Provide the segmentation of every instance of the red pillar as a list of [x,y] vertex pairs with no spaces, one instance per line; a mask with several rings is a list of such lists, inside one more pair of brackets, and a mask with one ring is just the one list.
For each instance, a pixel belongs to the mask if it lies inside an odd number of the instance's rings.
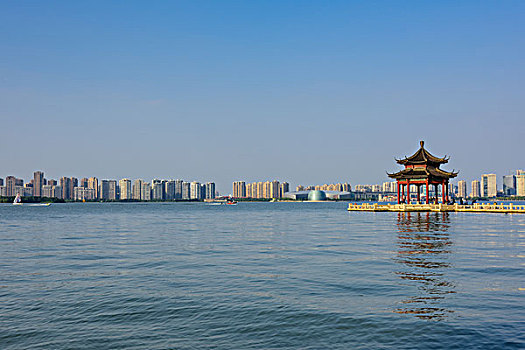
[[409,204],[410,204],[410,183],[408,179],[407,180],[407,199],[406,203]]
[[400,204],[400,184],[398,180],[397,183],[397,203]]
[[435,204],[439,204],[438,189],[439,184],[434,184],[435,190]]
[[444,204],[446,203],[445,200],[446,195],[445,194],[446,191],[445,186],[445,180],[442,180],[442,203]]
[[426,183],[426,204],[429,204],[429,183],[427,178]]
[[420,204],[420,186],[418,183],[417,188],[417,203]]

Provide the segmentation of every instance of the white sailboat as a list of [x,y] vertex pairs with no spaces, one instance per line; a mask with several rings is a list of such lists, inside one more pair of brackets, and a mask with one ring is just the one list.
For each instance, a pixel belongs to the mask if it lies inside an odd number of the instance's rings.
[[19,193],[18,192],[14,200],[13,205],[22,205],[21,197]]

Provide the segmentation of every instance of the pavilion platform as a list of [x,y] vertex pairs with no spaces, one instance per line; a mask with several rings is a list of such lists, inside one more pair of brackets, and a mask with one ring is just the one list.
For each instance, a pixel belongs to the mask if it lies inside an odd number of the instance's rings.
[[397,204],[361,203],[363,204],[349,203],[347,211],[360,211],[383,212],[464,212],[487,213],[520,213],[525,214],[525,205],[515,205],[511,203],[500,204],[480,203],[476,203],[472,205],[448,204]]

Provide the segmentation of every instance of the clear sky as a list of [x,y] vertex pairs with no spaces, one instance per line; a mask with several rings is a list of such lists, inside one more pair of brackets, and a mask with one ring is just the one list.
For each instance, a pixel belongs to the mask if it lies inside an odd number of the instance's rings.
[[525,167],[525,1],[233,1],[3,1],[0,5],[0,178],[11,174],[28,179],[39,168],[50,178],[65,176],[111,178],[174,178],[216,182],[221,193],[230,193],[233,180],[258,181],[272,179],[303,185],[347,181],[353,184],[387,182],[385,172],[399,169],[393,159],[414,153],[421,139],[435,156],[451,155],[451,161],[443,168],[461,170],[458,179],[472,180],[487,172],[497,172],[500,187],[502,175]]

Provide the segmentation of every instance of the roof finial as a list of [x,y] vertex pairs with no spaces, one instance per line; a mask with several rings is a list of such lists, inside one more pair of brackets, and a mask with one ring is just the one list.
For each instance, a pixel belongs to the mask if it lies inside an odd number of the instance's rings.
[[423,148],[424,146],[424,141],[420,141],[420,147]]

